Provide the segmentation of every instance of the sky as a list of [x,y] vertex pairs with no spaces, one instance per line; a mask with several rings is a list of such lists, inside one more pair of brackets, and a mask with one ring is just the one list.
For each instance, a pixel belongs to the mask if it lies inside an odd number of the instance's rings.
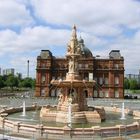
[[36,59],[38,55],[40,55],[41,50],[50,50],[54,56],[64,57],[66,52],[66,48],[71,36],[71,31],[74,24],[76,25],[78,38],[81,36],[84,39],[86,47],[88,47],[92,52],[94,56],[99,55],[103,57],[109,55],[110,50],[120,50],[121,55],[124,57],[125,70],[125,74],[138,74],[140,67],[140,0],[0,0],[0,69],[14,68],[15,72],[22,73],[23,77],[27,77],[27,62],[29,59],[30,73],[30,77],[35,77],[36,73]]

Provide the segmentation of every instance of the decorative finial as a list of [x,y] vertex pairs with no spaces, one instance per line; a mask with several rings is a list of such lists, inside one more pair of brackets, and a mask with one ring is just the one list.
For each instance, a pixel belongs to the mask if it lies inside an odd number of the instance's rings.
[[76,25],[74,23],[73,29],[76,30]]
[[72,39],[77,39],[76,29],[76,25],[74,23],[72,34]]

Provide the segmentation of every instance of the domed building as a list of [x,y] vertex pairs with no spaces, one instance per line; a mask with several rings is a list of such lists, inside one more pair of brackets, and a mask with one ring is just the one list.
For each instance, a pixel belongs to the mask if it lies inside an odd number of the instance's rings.
[[[124,80],[124,59],[121,55],[119,50],[112,50],[107,57],[95,56],[93,56],[92,52],[85,46],[84,41],[81,37],[78,41],[76,31],[76,26],[74,26],[72,31],[72,35],[71,39],[68,44],[67,48],[67,52],[66,56],[70,53],[71,50],[74,50],[69,47],[72,46],[73,38],[75,38],[74,45],[78,46],[76,47],[75,51],[80,51],[81,56],[77,63],[78,63],[78,72],[83,80],[95,80],[97,84],[93,87],[92,92],[88,91],[88,87],[85,87],[85,93],[86,97],[101,98],[123,98],[124,96],[124,90],[123,86]],[[50,83],[52,79],[63,80],[65,80],[66,76],[66,74],[68,71],[68,62],[67,58],[58,58],[52,55],[54,54],[48,50],[41,50],[40,54],[37,58],[36,79],[36,85],[35,96],[53,97],[58,96],[59,92],[57,88],[52,87],[51,83]]]

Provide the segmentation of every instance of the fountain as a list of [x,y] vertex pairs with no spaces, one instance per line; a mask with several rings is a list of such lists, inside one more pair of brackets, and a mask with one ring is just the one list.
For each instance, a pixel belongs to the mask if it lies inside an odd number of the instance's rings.
[[[25,106],[25,101],[23,98],[23,106],[19,108],[16,101],[16,107],[2,108],[0,112],[0,127],[4,129],[5,127],[10,128],[14,133],[19,133],[27,135],[32,135],[32,133],[36,137],[40,136],[41,137],[46,136],[51,139],[70,139],[72,135],[72,137],[76,139],[81,139],[82,137],[85,139],[93,139],[93,136],[107,137],[114,136],[120,136],[127,133],[135,133],[140,131],[140,122],[133,122],[133,116],[140,118],[140,112],[136,110],[133,111],[132,116],[128,116],[125,121],[125,112],[127,116],[130,111],[131,111],[130,106],[128,110],[124,108],[124,101],[122,104],[122,109],[118,108],[119,107],[113,105],[114,100],[109,99],[108,101],[102,99],[98,100],[100,106],[97,107],[98,103],[96,103],[97,100],[91,101],[91,106],[88,106],[87,101],[85,95],[85,90],[91,95],[96,82],[90,79],[90,81],[81,78],[79,71],[79,60],[82,56],[81,47],[79,46],[76,34],[76,27],[74,26],[72,34],[72,37],[68,46],[66,57],[68,61],[68,71],[66,75],[66,80],[58,79],[60,80],[51,80],[51,90],[55,90],[59,91],[59,95],[58,102],[57,106],[48,104],[49,105],[45,105],[41,108],[42,104],[40,105],[38,104],[43,102],[34,103],[34,98],[28,102],[26,100],[26,104],[33,103],[29,106]],[[25,112],[30,110],[34,112]],[[56,101],[50,100],[54,103]],[[105,120],[106,122],[100,123]],[[111,106],[109,105],[111,100]],[[121,114],[121,120],[120,117],[120,112]],[[133,105],[135,104],[131,102]],[[105,115],[105,111],[107,112]],[[24,118],[21,116],[25,116]]]
[[[85,91],[86,89],[89,94],[93,92],[93,88],[95,84],[95,80],[89,80],[91,81],[81,79],[80,75],[78,70],[79,70],[78,64],[79,60],[82,56],[82,52],[81,48],[78,43],[76,32],[76,27],[74,26],[73,28],[72,35],[71,39],[68,45],[66,57],[68,61],[69,66],[68,67],[68,72],[66,75],[66,80],[51,80],[52,90],[54,86],[54,89],[58,88],[59,90],[59,99],[56,111],[52,111],[50,107],[42,107],[41,111],[40,112],[40,117],[46,120],[47,121],[52,121],[62,123],[67,123],[68,117],[69,119],[69,123],[78,123],[97,122],[101,122],[106,119],[105,118],[105,112],[103,108],[88,107],[87,102],[85,96]],[[69,100],[71,100],[70,106],[69,104]]]
[[23,109],[22,116],[26,116],[26,107],[25,100],[23,100],[23,107],[22,105]]
[[126,119],[125,115],[124,102],[122,103],[121,114],[121,118],[119,119],[124,120]]

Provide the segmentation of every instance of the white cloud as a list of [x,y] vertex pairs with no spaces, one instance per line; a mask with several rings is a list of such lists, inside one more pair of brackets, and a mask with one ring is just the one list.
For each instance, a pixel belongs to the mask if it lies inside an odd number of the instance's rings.
[[140,58],[139,51],[140,53],[140,40],[139,42],[140,35],[140,31],[138,31],[133,37],[129,38],[125,37],[121,37],[116,40],[115,41],[115,42],[108,44],[108,50],[107,48],[108,52],[110,50],[114,50],[112,49],[116,50],[116,49],[120,50],[121,53],[124,58],[125,69],[125,73],[133,73],[138,74],[138,71],[140,68],[139,62]]
[[[70,32],[66,30],[56,30],[46,27],[41,26],[37,27],[31,28],[26,28],[22,30],[19,34],[11,30],[4,30],[0,32],[0,37],[1,35],[0,42],[0,48],[4,50],[0,52],[3,53],[10,52],[15,53],[22,53],[27,51],[28,52],[37,49],[45,49],[51,48],[51,46],[55,45],[62,46],[66,45],[66,43],[68,39]],[[65,40],[64,38],[65,36]]]
[[92,32],[93,34],[100,35],[117,35],[121,33],[122,31],[120,27],[118,26],[122,25],[135,28],[140,26],[140,6],[139,2],[132,0],[102,0],[93,0],[95,1],[87,0],[72,0],[68,1],[64,0],[56,0],[58,1],[50,0],[42,0],[41,2],[38,0],[32,0],[32,4],[35,8],[35,10],[36,16],[41,18],[48,22],[55,24],[62,24],[68,25],[70,26],[74,24],[78,25],[79,28],[85,31]]
[[[33,56],[27,56],[29,57],[22,55],[24,56],[17,55],[12,56],[12,59],[10,60],[10,64],[15,68],[16,68],[16,72],[20,73],[18,72],[22,73],[22,76],[25,77],[27,76],[27,60],[29,60],[29,74],[31,77],[35,77],[36,73],[35,75],[36,70],[35,72],[36,64],[36,56],[32,57]],[[16,61],[17,60],[19,61]]]
[[[138,31],[140,24],[140,2],[133,0],[91,0],[71,0],[69,1],[63,0],[0,0],[0,57],[8,60],[11,66],[15,67],[18,71],[23,71],[24,75],[26,75],[26,67],[27,59],[30,59],[32,64],[32,73],[35,73],[36,58],[39,54],[42,49],[47,49],[51,50],[53,54],[61,55],[65,53],[66,47],[71,35],[71,31],[65,27],[70,27],[76,24],[78,31],[78,36],[82,36],[85,41],[85,45],[92,51],[94,56],[98,54],[101,56],[108,55],[112,49],[119,49],[124,57],[125,61],[125,66],[126,72],[137,72],[139,68],[139,62],[140,58],[139,54],[140,50],[140,40],[139,42],[140,35],[140,31]],[[126,30],[130,29],[136,32],[129,36]],[[20,26],[20,29],[14,27],[16,26]],[[31,17],[35,15],[35,18]],[[18,32],[15,30],[19,30]]]
[[19,0],[1,0],[0,3],[0,26],[24,26],[29,25],[33,23],[33,21],[32,17],[31,17],[29,12],[26,8],[24,1],[23,2],[23,3],[17,1]]

